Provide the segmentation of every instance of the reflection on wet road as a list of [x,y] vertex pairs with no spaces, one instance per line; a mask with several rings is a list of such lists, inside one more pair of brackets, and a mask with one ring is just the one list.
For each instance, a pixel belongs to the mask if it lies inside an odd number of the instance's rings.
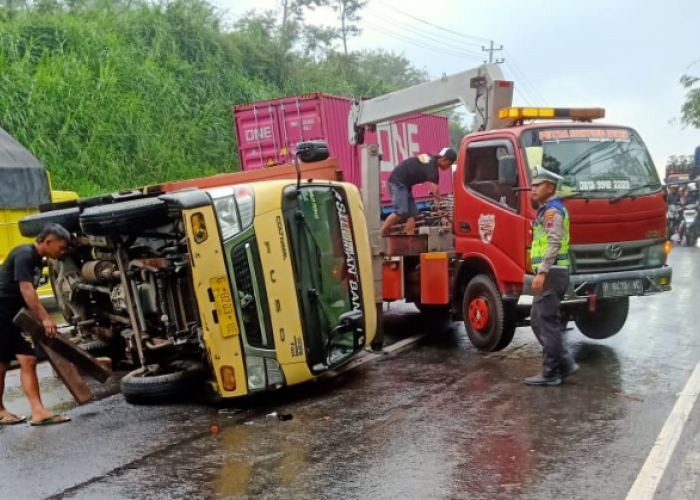
[[[398,352],[334,378],[223,409],[201,406],[135,407],[126,404],[118,394],[71,411],[74,421],[62,427],[35,429],[24,426],[0,429],[0,459],[14,466],[0,468],[0,498],[125,499],[459,499],[625,499],[658,434],[700,356],[700,303],[700,248],[676,248],[672,254],[675,290],[672,294],[632,300],[629,321],[621,334],[606,341],[593,341],[572,330],[566,337],[582,370],[558,388],[525,387],[521,379],[538,371],[541,351],[529,329],[521,329],[509,349],[490,355],[479,354],[468,342],[462,324],[432,334],[411,349]],[[657,499],[697,498],[700,414],[696,409],[674,458],[673,472],[664,477]],[[393,341],[436,327],[421,322],[410,305],[386,314]],[[264,416],[274,410],[292,413],[293,420],[282,422]]]

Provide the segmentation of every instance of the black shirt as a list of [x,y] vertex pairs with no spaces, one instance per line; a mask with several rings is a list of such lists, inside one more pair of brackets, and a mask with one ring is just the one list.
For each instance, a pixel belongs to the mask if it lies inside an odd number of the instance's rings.
[[7,317],[12,317],[23,307],[27,307],[20,289],[20,282],[26,281],[32,283],[35,289],[39,286],[43,270],[43,259],[39,254],[33,244],[24,244],[14,248],[0,267],[0,315]]
[[388,182],[395,184],[402,184],[410,189],[415,185],[427,182],[438,184],[440,179],[439,176],[439,169],[437,163],[437,157],[425,154],[422,154],[416,157],[409,158],[398,164],[394,169],[389,177]]

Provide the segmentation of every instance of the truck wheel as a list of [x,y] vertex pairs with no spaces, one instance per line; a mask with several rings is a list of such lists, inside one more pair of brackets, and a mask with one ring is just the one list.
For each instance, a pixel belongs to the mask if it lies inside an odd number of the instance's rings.
[[127,402],[134,404],[163,404],[181,401],[192,395],[201,383],[203,376],[203,368],[198,364],[174,363],[157,374],[152,374],[140,368],[129,373],[121,381],[121,389]]
[[623,327],[627,319],[629,308],[629,298],[622,298],[614,300],[607,300],[599,302],[596,307],[596,311],[592,313],[587,310],[585,312],[578,314],[575,320],[575,324],[582,334],[589,338],[597,340],[601,340],[609,338],[618,333]]
[[466,331],[471,342],[478,350],[486,352],[494,352],[505,348],[512,340],[515,330],[515,321],[511,320],[497,286],[489,276],[483,275],[478,275],[469,282],[466,288],[463,301],[463,314]]
[[513,341],[517,326],[517,308],[512,304],[504,303],[504,324],[500,340],[499,341],[493,351],[499,351],[507,347]]
[[62,226],[71,233],[77,232],[80,228],[79,222],[80,214],[80,209],[74,206],[73,208],[63,209],[29,215],[23,218],[19,222],[19,230],[22,236],[32,238],[38,236],[46,225],[50,223],[55,223]]
[[86,208],[80,216],[80,227],[85,234],[99,236],[118,233],[130,234],[157,227],[168,222],[168,208],[165,202],[156,198],[146,198],[132,201]]
[[82,344],[78,344],[78,348],[79,347],[91,355],[95,358],[105,356],[109,356],[110,346],[105,340],[99,339],[97,340],[93,340]]

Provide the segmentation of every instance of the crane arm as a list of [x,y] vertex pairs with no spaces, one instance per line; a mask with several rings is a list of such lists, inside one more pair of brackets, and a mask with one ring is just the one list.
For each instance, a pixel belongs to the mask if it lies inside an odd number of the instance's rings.
[[359,144],[363,142],[363,131],[368,126],[397,119],[412,114],[462,102],[475,116],[475,130],[494,128],[499,125],[498,110],[512,105],[513,83],[505,81],[501,69],[495,64],[485,64],[476,68],[404,89],[368,100],[353,103],[349,116],[349,139],[352,144]]

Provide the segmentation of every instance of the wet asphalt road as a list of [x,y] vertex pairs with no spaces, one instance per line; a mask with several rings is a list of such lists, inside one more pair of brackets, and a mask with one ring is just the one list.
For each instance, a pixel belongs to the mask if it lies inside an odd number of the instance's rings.
[[[36,429],[25,425],[0,428],[0,499],[302,499],[625,499],[673,406],[700,357],[700,248],[674,248],[674,293],[632,300],[631,316],[623,332],[608,341],[590,341],[574,330],[566,338],[582,370],[558,388],[526,387],[521,380],[539,370],[540,349],[529,329],[520,329],[509,349],[485,356],[471,346],[461,325],[435,332],[418,343],[334,378],[221,409],[199,404],[158,407],[129,406],[117,392],[116,378],[106,386],[92,385],[98,393],[98,401],[74,409],[64,388],[42,367],[45,398],[52,407],[69,410],[73,423]],[[679,500],[700,498],[700,408],[695,407],[655,498]],[[411,305],[387,313],[389,343],[436,327],[421,322]],[[6,404],[12,411],[27,411],[15,374],[10,374]],[[291,412],[294,420],[282,422],[264,417],[271,411]]]

